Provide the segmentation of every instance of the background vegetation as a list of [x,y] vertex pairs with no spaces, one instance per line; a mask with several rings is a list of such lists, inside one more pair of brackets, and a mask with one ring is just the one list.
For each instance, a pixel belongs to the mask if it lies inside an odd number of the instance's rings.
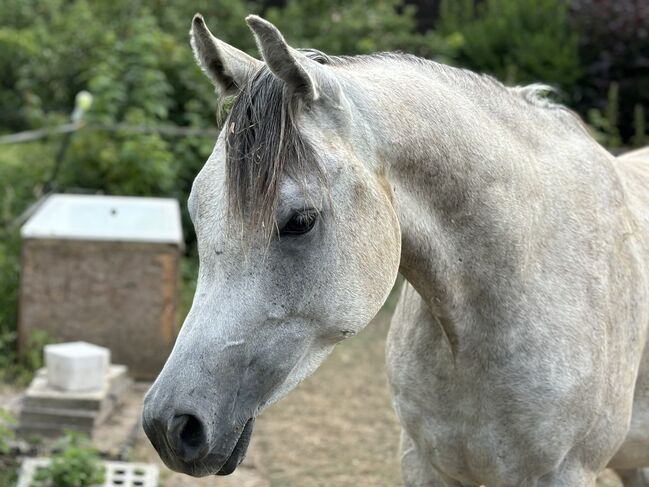
[[52,447],[55,452],[51,459],[51,463],[46,467],[38,468],[29,487],[90,487],[103,485],[105,480],[105,468],[101,463],[98,452],[91,447],[90,439],[79,433],[69,432],[64,436],[56,441]]
[[[73,136],[56,178],[52,180],[54,162],[63,140],[59,135],[28,143],[0,146],[0,369],[13,371],[3,378],[16,378],[15,338],[20,246],[18,235],[21,214],[48,190],[117,194],[173,196],[185,201],[193,178],[213,148],[214,136],[174,137],[157,133],[137,133],[117,128],[117,123],[149,127],[168,125],[202,129],[214,129],[217,100],[211,86],[196,67],[186,40],[192,14],[200,10],[219,37],[255,55],[254,42],[243,20],[248,12],[260,13],[278,25],[293,45],[318,48],[332,54],[355,54],[386,50],[401,50],[491,74],[510,84],[543,81],[558,87],[560,100],[577,110],[591,124],[600,140],[611,148],[647,144],[645,113],[649,106],[649,3],[626,0],[443,0],[420,16],[416,1],[388,0],[293,0],[250,3],[243,0],[4,0],[0,6],[0,135],[68,122],[77,92],[88,89],[95,98],[86,123],[114,126],[114,130],[83,130]],[[182,274],[187,282],[194,281],[194,235],[185,216],[188,258]],[[32,356],[24,366],[28,371],[39,365]],[[192,298],[190,286],[184,298]]]

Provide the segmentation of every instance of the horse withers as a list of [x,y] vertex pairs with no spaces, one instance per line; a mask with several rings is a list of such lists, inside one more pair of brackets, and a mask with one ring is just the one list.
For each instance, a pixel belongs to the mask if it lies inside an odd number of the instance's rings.
[[262,57],[262,62],[213,37],[198,14],[192,23],[191,42],[198,63],[222,93],[236,97],[210,157],[196,179],[187,205],[197,233],[200,267],[195,298],[172,353],[145,400],[142,425],[168,467],[195,476],[232,473],[244,457],[257,414],[290,391],[321,364],[336,343],[360,331],[380,309],[400,271],[407,281],[388,336],[387,359],[394,406],[402,426],[402,468],[406,486],[593,486],[598,473],[608,466],[618,469],[628,486],[649,486],[640,467],[649,466],[649,358],[644,358],[649,316],[649,157],[642,151],[617,161],[593,140],[575,114],[542,98],[543,87],[508,88],[491,78],[403,54],[339,57],[290,47],[275,26],[254,15],[247,18]]

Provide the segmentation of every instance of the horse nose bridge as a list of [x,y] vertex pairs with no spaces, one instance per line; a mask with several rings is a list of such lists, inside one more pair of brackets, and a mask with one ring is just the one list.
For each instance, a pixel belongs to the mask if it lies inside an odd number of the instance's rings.
[[244,350],[244,340],[233,340],[222,347],[206,346],[204,342],[197,344],[193,353],[172,355],[145,397],[144,406],[145,417],[155,417],[167,422],[171,416],[187,414],[198,416],[222,417],[224,409],[228,409],[237,389],[240,387],[250,361]]
[[189,314],[183,324],[171,354],[168,358],[163,373],[170,369],[176,374],[184,374],[188,376],[193,376],[206,373],[211,374],[211,368],[215,362],[236,362],[241,355],[248,353],[247,343],[255,331],[249,326],[259,321],[256,316],[251,316],[250,312],[244,310],[250,306],[239,303],[222,303],[220,311],[212,313],[207,310],[196,310]]

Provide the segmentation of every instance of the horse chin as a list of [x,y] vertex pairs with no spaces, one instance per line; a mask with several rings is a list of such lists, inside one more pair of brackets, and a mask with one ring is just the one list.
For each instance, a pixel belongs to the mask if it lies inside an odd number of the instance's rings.
[[229,457],[216,474],[220,476],[228,475],[234,472],[240,463],[244,460],[251,437],[254,424],[254,418],[250,418],[244,427],[240,436],[232,452]]

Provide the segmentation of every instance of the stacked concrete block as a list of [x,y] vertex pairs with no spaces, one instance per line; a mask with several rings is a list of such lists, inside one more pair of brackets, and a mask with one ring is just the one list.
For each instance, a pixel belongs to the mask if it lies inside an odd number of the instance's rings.
[[19,421],[19,433],[26,438],[33,436],[59,436],[68,430],[79,431],[92,437],[95,428],[104,422],[123,401],[125,395],[132,383],[127,373],[127,368],[122,365],[111,365],[100,388],[96,390],[69,392],[50,386],[47,369],[39,370],[24,396]]

